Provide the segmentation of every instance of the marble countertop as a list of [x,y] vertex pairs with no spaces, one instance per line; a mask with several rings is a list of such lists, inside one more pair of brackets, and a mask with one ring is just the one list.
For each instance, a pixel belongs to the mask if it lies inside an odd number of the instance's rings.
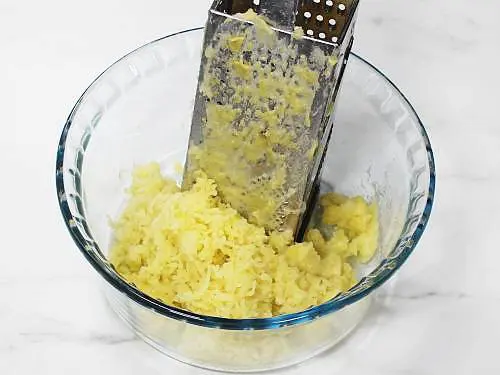
[[[435,207],[428,229],[413,255],[394,279],[391,298],[380,298],[365,322],[347,342],[313,360],[278,373],[286,374],[306,373],[355,375],[500,374],[495,348],[500,337],[500,298],[498,234],[500,227],[500,132],[497,117],[499,77],[500,2],[489,0],[445,0],[437,1],[365,0],[361,5],[355,50],[385,72],[408,97],[425,123],[435,150],[438,176]],[[135,338],[108,310],[97,288],[97,275],[84,260],[67,233],[57,207],[53,175],[56,144],[66,116],[88,83],[110,63],[141,44],[175,31],[203,25],[209,1],[117,0],[76,2],[59,0],[3,0],[0,4],[0,106],[1,110],[0,167],[3,177],[0,186],[0,230],[3,238],[0,254],[0,374],[198,374],[208,373],[170,360]]]

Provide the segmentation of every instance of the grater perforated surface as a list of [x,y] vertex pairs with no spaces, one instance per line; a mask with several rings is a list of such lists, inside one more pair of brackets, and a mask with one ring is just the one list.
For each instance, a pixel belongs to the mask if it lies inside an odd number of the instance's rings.
[[[299,2],[294,23],[303,29],[306,35],[298,38],[290,32],[275,29],[267,36],[240,14],[251,8],[258,12],[262,4],[258,1],[215,1],[210,11],[205,33],[204,54],[202,59],[190,138],[191,142],[183,185],[187,187],[192,183],[196,170],[202,170],[215,180],[223,198],[252,222],[265,227],[268,231],[291,229],[297,236],[305,222],[307,204],[314,195],[313,190],[320,174],[324,152],[331,132],[334,102],[351,43],[357,1],[352,0],[340,2],[307,0]],[[235,51],[228,46],[228,40],[236,37],[243,40],[239,49]],[[307,79],[307,74],[314,74],[317,79],[314,83]],[[275,119],[265,115],[274,112],[281,113]],[[267,90],[258,90],[264,81],[268,83]],[[241,70],[250,69],[248,76],[242,77]],[[257,145],[261,145],[262,155],[256,155]],[[336,27],[330,26],[334,19]],[[296,108],[289,103],[298,103]]]

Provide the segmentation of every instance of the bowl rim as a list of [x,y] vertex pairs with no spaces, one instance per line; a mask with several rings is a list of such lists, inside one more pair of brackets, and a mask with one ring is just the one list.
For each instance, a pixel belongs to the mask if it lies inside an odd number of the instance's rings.
[[73,107],[66,121],[59,140],[56,161],[56,191],[60,210],[67,228],[73,240],[88,261],[106,281],[118,291],[124,294],[138,304],[161,315],[192,324],[205,327],[232,330],[265,330],[291,326],[308,322],[339,310],[365,297],[383,284],[399,269],[416,247],[427,225],[433,206],[435,187],[435,163],[432,149],[428,134],[420,118],[412,105],[406,97],[390,79],[375,66],[353,52],[350,56],[365,64],[383,79],[400,97],[414,115],[426,148],[430,175],[426,202],[424,210],[414,231],[408,239],[399,238],[393,250],[402,248],[398,255],[392,258],[386,258],[368,275],[362,278],[356,285],[346,292],[342,293],[322,304],[299,312],[268,318],[236,319],[202,315],[170,306],[142,292],[121,277],[108,262],[103,262],[101,258],[106,259],[95,243],[89,244],[75,224],[76,219],[71,212],[66,197],[66,191],[64,181],[64,167],[65,143],[75,115],[88,92],[104,74],[127,57],[160,41],[192,32],[197,32],[205,28],[198,27],[180,31],[157,39],[141,46],[128,53],[116,61],[100,74],[95,79],[82,94]]

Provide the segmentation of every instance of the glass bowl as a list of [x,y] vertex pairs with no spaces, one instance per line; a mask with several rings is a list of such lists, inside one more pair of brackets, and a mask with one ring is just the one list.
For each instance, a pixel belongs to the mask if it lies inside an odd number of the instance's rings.
[[380,238],[376,258],[368,265],[357,269],[361,281],[350,290],[321,305],[298,313],[263,319],[225,319],[200,315],[169,306],[144,294],[119,276],[106,258],[111,238],[109,219],[117,216],[126,199],[125,188],[129,185],[131,172],[134,166],[154,161],[160,162],[164,174],[180,180],[174,164],[184,163],[199,66],[203,29],[196,29],[178,33],[147,44],[116,62],[94,81],[77,102],[64,127],[58,147],[56,174],[57,191],[60,208],[70,234],[87,261],[99,272],[110,307],[144,340],[167,355],[190,364],[217,370],[234,371],[254,371],[274,369],[303,361],[331,347],[347,335],[362,319],[369,307],[372,293],[394,274],[412,252],[425,229],[432,207],[435,179],[432,150],[424,127],[410,104],[396,87],[377,69],[356,55],[350,57],[338,103],[334,132],[328,149],[322,181],[322,190],[333,190],[350,195],[359,195],[378,201],[380,212]]

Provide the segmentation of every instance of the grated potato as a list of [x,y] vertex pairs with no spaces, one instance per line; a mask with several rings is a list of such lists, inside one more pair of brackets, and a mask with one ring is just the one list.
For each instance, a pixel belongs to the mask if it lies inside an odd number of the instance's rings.
[[199,171],[191,190],[181,191],[173,181],[162,177],[158,163],[152,163],[135,169],[128,203],[118,220],[113,223],[114,240],[110,253],[110,261],[124,278],[144,292],[168,304],[201,314],[232,318],[246,318],[269,317],[303,310],[322,303],[354,285],[356,281],[350,261],[354,257],[365,263],[374,255],[378,239],[378,221],[376,204],[369,205],[361,198],[350,198],[331,193],[322,197],[323,223],[336,226],[333,237],[326,239],[317,228],[307,232],[305,243],[293,243],[291,232],[273,232],[268,235],[263,228],[250,223],[219,198],[216,183]]

